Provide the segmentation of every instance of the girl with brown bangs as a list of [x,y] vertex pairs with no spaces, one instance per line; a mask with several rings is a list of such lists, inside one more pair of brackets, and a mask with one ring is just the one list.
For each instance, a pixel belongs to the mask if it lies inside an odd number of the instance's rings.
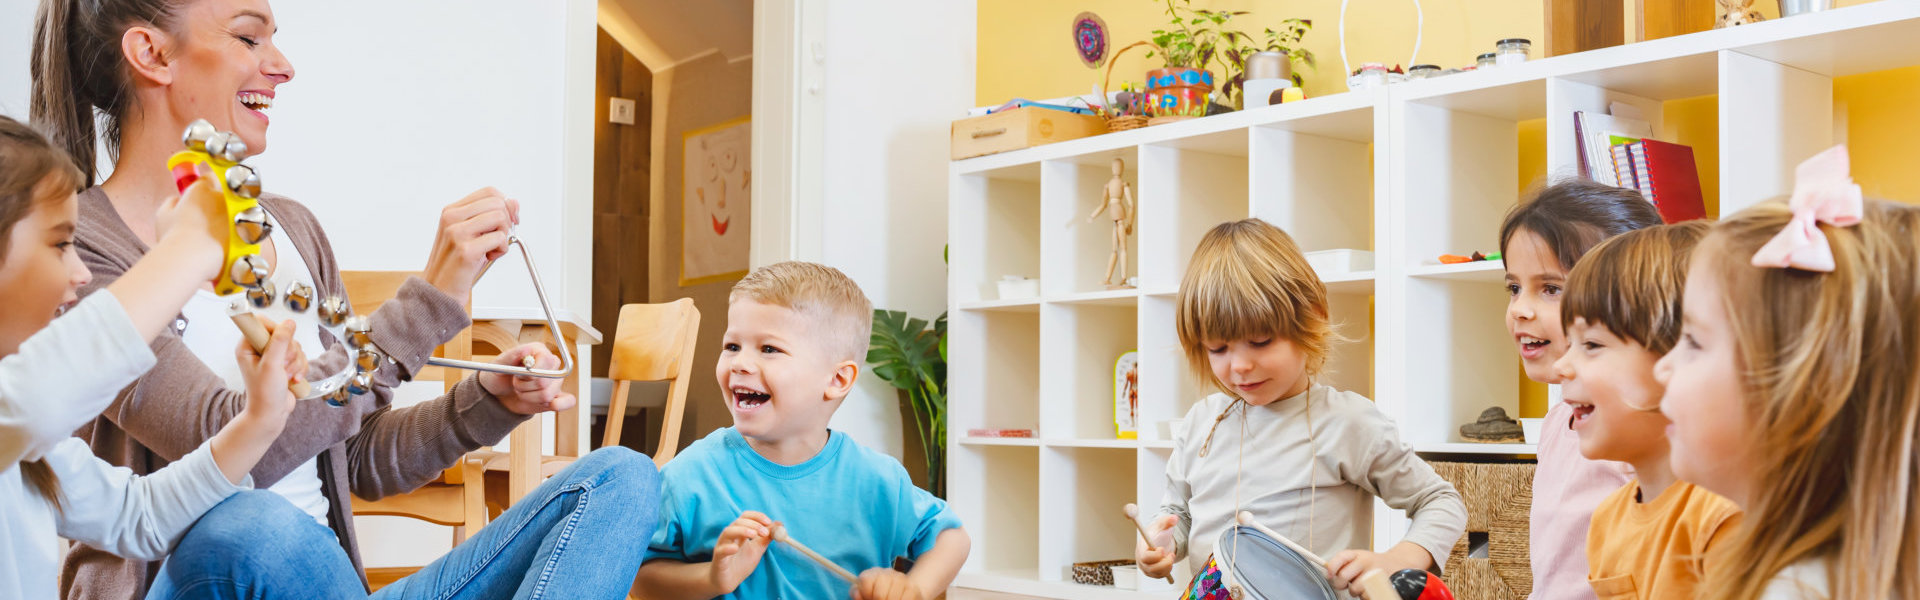
[[1636,478],[1604,498],[1594,511],[1586,542],[1589,584],[1600,599],[1691,598],[1696,594],[1709,549],[1718,548],[1739,517],[1739,507],[1714,493],[1677,480],[1669,464],[1668,419],[1659,412],[1664,388],[1654,377],[1654,364],[1679,341],[1681,304],[1689,253],[1709,229],[1706,222],[1695,221],[1628,232],[1601,243],[1584,256],[1568,276],[1566,293],[1560,313],[1568,349],[1554,365],[1562,385],[1562,400],[1573,412],[1580,453],[1589,460],[1622,462],[1632,467]]
[[1920,385],[1914,365],[1920,364],[1920,208],[1879,201],[1864,202],[1848,175],[1845,148],[1834,148],[1801,165],[1791,200],[1757,205],[1719,223],[1693,255],[1686,282],[1681,340],[1655,369],[1666,390],[1660,408],[1673,422],[1671,466],[1679,477],[1727,497],[1746,511],[1745,519],[1707,569],[1701,596],[1709,600],[1792,599],[1920,599],[1920,498],[1913,487],[1920,476]]
[[[1365,572],[1413,569],[1436,571],[1465,528],[1467,512],[1457,492],[1402,441],[1393,422],[1362,395],[1317,383],[1336,335],[1329,322],[1326,289],[1289,235],[1264,221],[1249,219],[1217,225],[1200,240],[1177,295],[1176,328],[1190,368],[1220,390],[1192,406],[1167,465],[1167,484],[1159,516],[1152,520],[1153,551],[1138,543],[1135,560],[1149,577],[1165,576],[1179,557],[1199,572],[1238,513],[1246,510],[1258,521],[1328,560],[1328,578],[1334,589],[1360,593],[1352,583]],[[1371,524],[1364,519],[1375,496],[1414,519],[1403,541],[1384,552],[1368,551]]]
[[[1591,248],[1612,236],[1662,224],[1657,209],[1637,192],[1577,178],[1549,185],[1507,213],[1499,234],[1509,302],[1504,319],[1527,377],[1539,383],[1560,384],[1553,365],[1568,349],[1559,313],[1568,274]],[[1534,583],[1530,600],[1584,600],[1596,597],[1587,581],[1586,536],[1594,509],[1605,496],[1630,481],[1623,464],[1585,459],[1578,450],[1579,440],[1571,428],[1572,412],[1568,405],[1558,402],[1548,408],[1537,450],[1538,462],[1531,488],[1533,499],[1529,516],[1529,557]]]

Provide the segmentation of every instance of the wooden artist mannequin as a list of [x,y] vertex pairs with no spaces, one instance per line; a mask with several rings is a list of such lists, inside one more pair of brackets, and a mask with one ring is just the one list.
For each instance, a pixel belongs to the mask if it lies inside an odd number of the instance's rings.
[[[1133,230],[1134,208],[1130,186],[1123,180],[1124,164],[1123,159],[1115,158],[1112,162],[1113,177],[1103,188],[1101,203],[1085,221],[1090,223],[1104,211],[1112,222],[1112,249],[1103,282],[1111,288],[1131,287],[1127,284],[1126,259],[1127,238]],[[1121,276],[1116,284],[1113,278],[1117,266]]]

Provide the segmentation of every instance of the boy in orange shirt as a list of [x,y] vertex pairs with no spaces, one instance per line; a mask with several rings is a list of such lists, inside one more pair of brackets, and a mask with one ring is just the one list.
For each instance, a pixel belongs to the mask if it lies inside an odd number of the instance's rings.
[[1691,598],[1700,582],[1704,561],[1713,542],[1739,518],[1739,509],[1727,499],[1675,478],[1669,463],[1668,419],[1658,410],[1664,387],[1654,378],[1654,366],[1661,356],[1681,342],[1681,303],[1689,253],[1709,228],[1702,221],[1632,231],[1602,243],[1582,259],[1570,273],[1561,316],[1570,348],[1554,366],[1563,378],[1563,398],[1574,410],[1572,427],[1579,432],[1580,450],[1588,459],[1626,462],[1634,468],[1636,479],[1607,497],[1594,512],[1587,540],[1589,580],[1598,598]]

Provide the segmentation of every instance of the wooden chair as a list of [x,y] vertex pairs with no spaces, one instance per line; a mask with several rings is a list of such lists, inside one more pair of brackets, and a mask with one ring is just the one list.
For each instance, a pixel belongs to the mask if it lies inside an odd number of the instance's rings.
[[[471,454],[443,472],[440,478],[414,491],[373,501],[352,497],[352,514],[357,515],[397,516],[412,518],[454,528],[452,544],[458,545],[486,524],[483,461]],[[369,315],[384,302],[395,297],[405,280],[418,273],[399,271],[343,271],[341,275],[354,314]],[[436,356],[465,360],[471,358],[471,329],[465,330],[435,351]],[[444,390],[450,391],[467,373],[459,370],[428,367],[416,375],[415,380],[441,380]],[[368,575],[377,588],[419,569],[415,568],[370,569]]]
[[[697,343],[700,314],[690,298],[662,304],[628,304],[621,308],[608,370],[609,377],[616,382],[601,447],[618,446],[632,381],[669,381],[669,392],[664,408],[661,438],[652,459],[662,466],[677,452],[686,399]],[[484,458],[489,509],[496,515],[538,484],[568,466],[577,457],[565,456],[526,457],[524,452],[536,452],[541,445],[537,437],[522,445],[519,437],[508,454],[484,451],[474,453]],[[484,339],[480,340],[498,347],[498,343]],[[538,428],[529,435],[539,436]]]

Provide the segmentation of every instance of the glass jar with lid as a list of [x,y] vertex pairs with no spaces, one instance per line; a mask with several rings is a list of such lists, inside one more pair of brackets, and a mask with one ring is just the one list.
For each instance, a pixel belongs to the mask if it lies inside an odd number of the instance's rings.
[[1522,38],[1510,38],[1497,41],[1496,60],[1498,65],[1504,66],[1522,63],[1528,60],[1531,46],[1530,40]]
[[1498,65],[1497,60],[1497,54],[1492,52],[1479,55],[1476,60],[1476,69],[1484,69],[1494,67]]
[[1442,70],[1439,66],[1430,64],[1413,65],[1408,69],[1407,74],[1409,79],[1424,79],[1438,77],[1443,74]]

